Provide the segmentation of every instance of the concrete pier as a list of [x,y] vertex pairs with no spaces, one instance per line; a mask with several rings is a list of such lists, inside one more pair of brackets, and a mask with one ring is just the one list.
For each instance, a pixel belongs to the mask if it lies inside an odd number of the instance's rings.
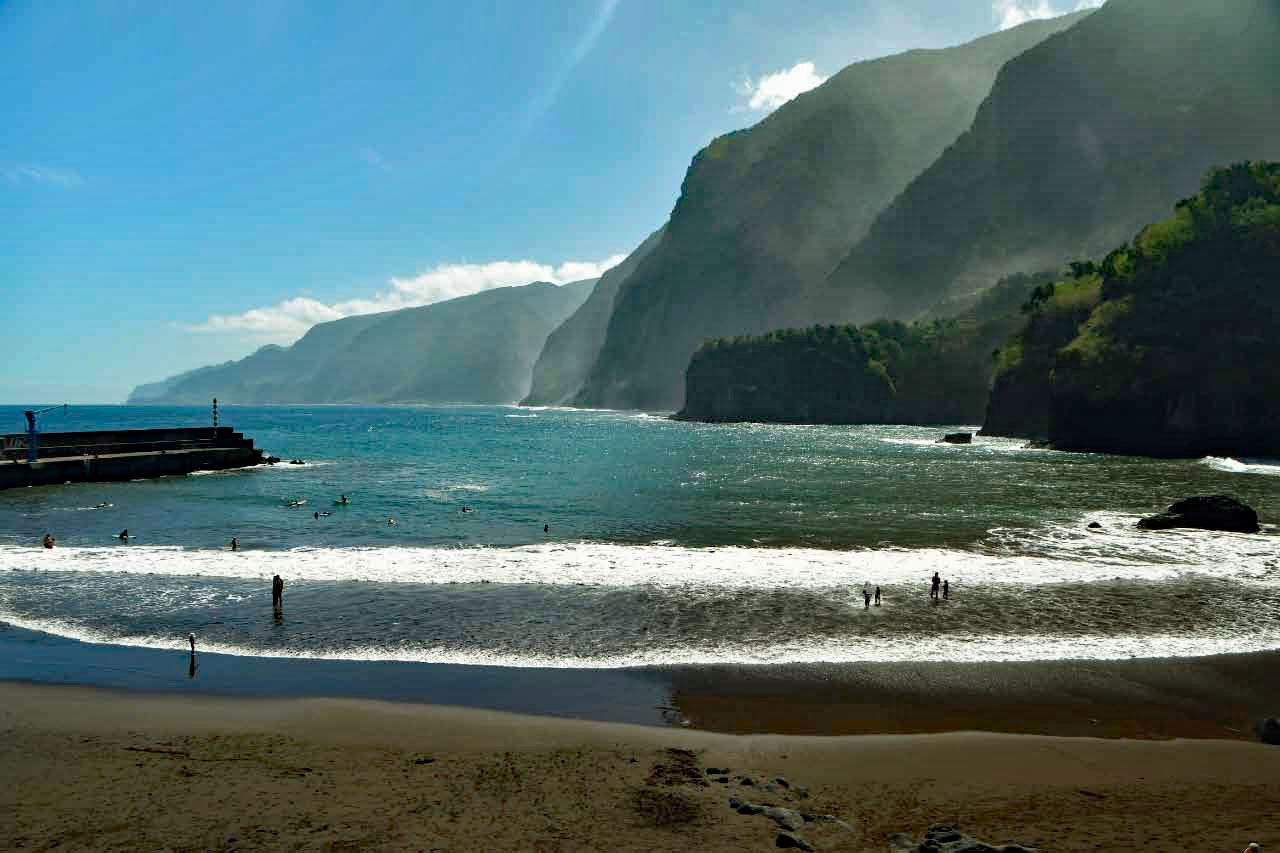
[[119,481],[190,473],[201,470],[223,470],[259,464],[264,461],[262,451],[255,448],[252,441],[230,427],[208,427],[55,433],[40,433],[37,460],[31,465],[26,458],[26,434],[0,435],[0,489],[72,482]]

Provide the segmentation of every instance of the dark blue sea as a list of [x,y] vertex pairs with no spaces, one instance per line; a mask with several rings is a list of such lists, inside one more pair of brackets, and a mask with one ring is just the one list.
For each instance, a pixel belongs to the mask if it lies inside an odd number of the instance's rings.
[[[275,455],[306,462],[124,483],[80,484],[0,491],[0,621],[69,638],[181,650],[193,632],[205,650],[247,655],[589,668],[657,664],[1117,658],[1253,651],[1280,647],[1280,537],[1272,524],[1260,535],[1137,531],[1135,520],[1190,494],[1229,493],[1253,504],[1265,521],[1280,521],[1280,461],[1211,459],[1168,461],[1027,449],[1022,441],[978,438],[971,447],[937,444],[942,428],[689,424],[637,413],[498,407],[224,407],[220,417]],[[48,431],[207,424],[203,407],[74,407],[45,421]],[[935,570],[950,582],[951,599],[932,604],[927,583]],[[273,616],[269,579],[278,573],[286,580],[284,611]],[[21,410],[0,406],[0,432],[22,431]],[[879,585],[884,604],[865,608],[862,591]],[[52,552],[39,547],[46,530],[58,538]]]

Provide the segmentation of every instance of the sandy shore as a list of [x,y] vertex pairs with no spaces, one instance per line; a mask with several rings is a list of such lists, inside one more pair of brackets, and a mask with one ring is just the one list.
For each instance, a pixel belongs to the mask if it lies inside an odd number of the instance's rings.
[[[931,822],[947,822],[992,843],[1021,842],[1056,851],[1131,850],[1240,851],[1248,841],[1280,845],[1280,749],[1242,741],[1068,738],[970,733],[836,737],[725,734],[351,699],[272,699],[142,693],[78,687],[0,683],[0,848],[21,850],[697,850],[773,850],[780,827],[765,815],[741,815],[728,807],[729,796],[841,819],[806,821],[797,832],[818,850],[887,850],[891,833],[921,834]],[[729,768],[727,783],[705,773],[706,767]],[[764,781],[785,777],[790,787],[764,790]]]

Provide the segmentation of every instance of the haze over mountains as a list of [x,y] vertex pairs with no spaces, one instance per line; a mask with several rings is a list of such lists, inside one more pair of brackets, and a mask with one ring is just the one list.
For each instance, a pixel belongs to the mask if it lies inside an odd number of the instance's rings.
[[549,334],[585,302],[596,280],[587,280],[559,286],[543,281],[520,287],[497,288],[431,305],[378,314],[353,316],[315,326],[291,347],[266,346],[244,359],[187,373],[164,382],[138,388],[128,399],[132,403],[205,404],[213,396],[225,403],[436,402],[504,403],[519,399],[529,391],[531,367]]
[[529,406],[563,405],[572,401],[582,387],[603,343],[616,295],[621,284],[626,281],[639,263],[653,251],[663,235],[663,228],[651,235],[622,262],[604,273],[584,303],[557,329],[549,336],[533,368],[532,385],[529,393],[522,403]]
[[[1192,191],[1209,168],[1245,159],[1280,159],[1280,7],[1274,0],[1166,3],[1163,0],[1110,0],[1100,11],[1037,21],[953,49],[919,51],[852,65],[751,128],[722,136],[695,155],[668,223],[549,326],[535,345],[538,323],[517,324],[521,343],[486,337],[502,367],[487,375],[450,362],[456,346],[479,358],[480,334],[458,330],[485,325],[479,306],[493,310],[494,327],[514,322],[504,301],[477,302],[464,319],[441,324],[427,308],[319,325],[289,350],[266,348],[245,360],[139,388],[130,401],[204,402],[221,383],[235,390],[217,395],[244,402],[383,402],[413,399],[676,410],[682,403],[690,356],[706,340],[814,324],[912,320],[1007,276],[1060,268],[1067,260],[1103,255]],[[343,351],[342,359],[319,370],[319,352]],[[379,345],[393,330],[401,348]]]
[[945,50],[920,50],[851,65],[814,90],[801,94],[754,127],[717,138],[693,158],[662,241],[620,288],[602,351],[576,403],[594,407],[671,409],[681,405],[688,358],[707,337],[761,332],[782,326],[807,324],[816,320],[805,290],[823,279],[883,208],[968,126],[1003,63],[1082,17],[1074,15],[1028,24]]
[[975,290],[1008,273],[1058,267],[1069,260],[1102,254],[1129,239],[1142,225],[1161,218],[1177,200],[1188,195],[1211,167],[1248,159],[1280,158],[1280,5],[1273,0],[1169,3],[1165,0],[1112,0],[1093,15],[1017,57],[1004,67],[972,127],[887,208],[827,282],[824,305],[839,316],[908,318],[950,292]]

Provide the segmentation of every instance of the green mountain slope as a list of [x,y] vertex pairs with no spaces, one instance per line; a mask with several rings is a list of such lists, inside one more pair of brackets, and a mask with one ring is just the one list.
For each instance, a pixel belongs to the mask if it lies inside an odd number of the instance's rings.
[[[1198,195],[1179,203],[1174,216],[1142,230],[1130,246],[1112,252],[1099,264],[1076,264],[1077,278],[1040,291],[1031,322],[1000,354],[1000,371],[990,403],[986,429],[1000,433],[1010,422],[1049,440],[1055,447],[1162,456],[1275,455],[1280,447],[1280,225],[1280,163],[1247,163],[1211,172]],[[1037,405],[1029,422],[1023,411]]]
[[532,406],[565,405],[580,391],[602,346],[617,292],[641,261],[651,253],[661,239],[663,228],[651,235],[623,261],[603,274],[588,298],[566,321],[549,336],[534,366],[530,391],[521,404]]
[[1245,159],[1280,157],[1280,4],[1273,0],[1226,0],[1172,3],[1167,0],[1111,0],[1103,8],[1070,29],[1045,40],[1005,65],[970,129],[904,191],[830,277],[822,305],[836,316],[907,317],[950,292],[967,290],[1014,270],[1053,268],[1072,258],[1101,254],[1161,215],[1213,165]]
[[532,366],[548,335],[584,302],[596,281],[590,280],[561,286],[540,282],[520,287],[497,288],[435,304],[386,313],[351,317],[315,326],[291,347],[265,346],[246,359],[196,371],[156,385],[167,386],[158,396],[152,392],[145,402],[181,404],[206,402],[213,396],[225,403],[434,402],[513,402],[528,392]]
[[986,290],[958,315],[911,324],[883,320],[863,326],[818,326],[803,330],[781,330],[761,336],[709,341],[693,356],[688,369],[686,403],[676,417],[687,420],[810,423],[878,423],[949,424],[978,422],[984,413],[992,371],[992,350],[1024,323],[1020,307],[1034,288],[1052,281],[1051,275],[1011,277]]
[[684,374],[690,355],[708,337],[759,332],[785,325],[806,325],[824,317],[811,311],[805,288],[822,279],[865,231],[877,214],[968,126],[1004,62],[1079,19],[1078,15],[1032,23],[946,50],[920,50],[849,66],[819,87],[792,100],[752,128],[717,138],[693,158],[661,242],[619,289],[604,344],[576,404],[602,407],[675,408],[682,401]]

